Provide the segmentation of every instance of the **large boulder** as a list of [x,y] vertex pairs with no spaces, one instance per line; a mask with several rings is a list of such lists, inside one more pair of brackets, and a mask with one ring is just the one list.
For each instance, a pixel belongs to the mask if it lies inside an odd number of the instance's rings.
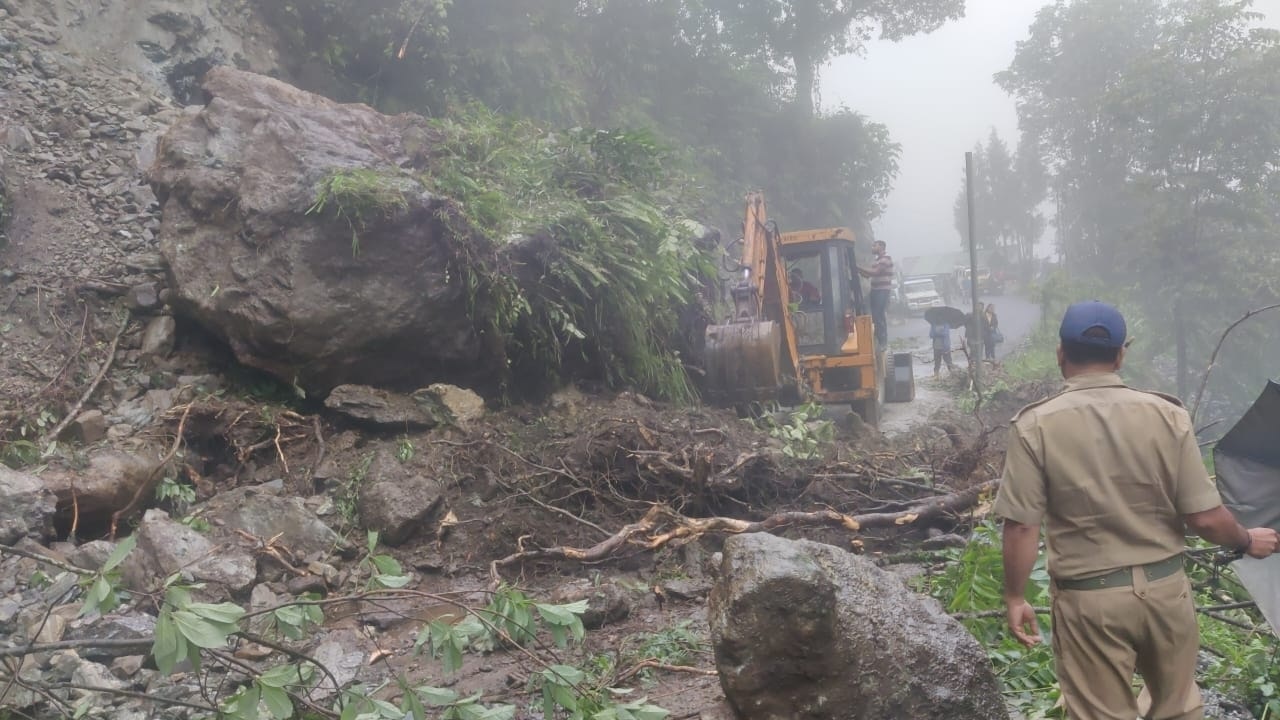
[[864,720],[870,718],[946,718],[950,720],[996,720],[1008,718],[997,680],[982,648],[966,630],[931,601],[916,594],[869,561],[832,546],[806,541],[790,541],[763,533],[735,536],[725,543],[720,575],[710,595],[709,614],[716,661],[725,695],[742,720]]
[[[226,339],[239,361],[319,394],[348,381],[380,386],[420,387],[424,378],[486,378],[493,373],[468,310],[467,290],[442,221],[442,206],[412,175],[425,166],[431,136],[421,116],[384,116],[365,105],[341,105],[264,76],[218,66],[206,75],[203,86],[209,104],[183,116],[162,139],[149,178],[164,211],[159,243],[167,265],[174,309]],[[340,197],[317,206],[321,186],[341,171],[357,171],[350,183],[392,198],[376,207],[344,207]]]
[[138,454],[112,449],[102,449],[91,455],[86,467],[51,466],[40,475],[44,483],[56,495],[60,508],[70,508],[74,504],[82,514],[109,514],[128,506],[138,492],[153,476],[160,460],[147,457],[145,452]]
[[13,544],[26,536],[40,543],[53,535],[53,518],[56,508],[56,500],[54,495],[38,477],[8,469],[5,465],[0,465],[0,543]]

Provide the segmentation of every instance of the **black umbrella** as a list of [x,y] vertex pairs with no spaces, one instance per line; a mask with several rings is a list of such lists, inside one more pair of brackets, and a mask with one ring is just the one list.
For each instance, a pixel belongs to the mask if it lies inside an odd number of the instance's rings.
[[[1213,454],[1218,486],[1225,504],[1245,526],[1280,529],[1280,384],[1271,381],[1246,413],[1216,445]],[[1274,555],[1264,560],[1244,559],[1232,563],[1237,574],[1274,630],[1280,628],[1280,555]]]
[[928,308],[924,314],[924,319],[931,324],[937,324],[944,323],[954,328],[962,327],[966,324],[968,316],[961,310],[947,306]]

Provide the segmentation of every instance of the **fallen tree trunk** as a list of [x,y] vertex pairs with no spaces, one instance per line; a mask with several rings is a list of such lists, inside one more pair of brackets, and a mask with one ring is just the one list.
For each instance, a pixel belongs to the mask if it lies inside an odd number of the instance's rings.
[[608,538],[588,548],[576,548],[564,546],[521,550],[492,562],[490,566],[491,583],[495,587],[502,583],[500,569],[520,562],[539,560],[571,560],[581,562],[597,562],[613,556],[623,547],[630,546],[643,550],[655,550],[675,541],[685,542],[710,533],[738,534],[757,532],[769,532],[786,527],[836,527],[855,533],[867,528],[921,524],[972,508],[982,496],[997,489],[1000,480],[990,480],[959,492],[926,500],[899,512],[871,513],[851,516],[831,510],[781,512],[756,521],[725,517],[689,518],[663,505],[653,505],[640,520],[626,525]]

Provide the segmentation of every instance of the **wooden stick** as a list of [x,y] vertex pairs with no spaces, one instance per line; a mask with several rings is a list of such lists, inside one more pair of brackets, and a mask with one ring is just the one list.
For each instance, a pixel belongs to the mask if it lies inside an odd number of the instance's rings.
[[1190,409],[1190,417],[1194,423],[1201,401],[1209,379],[1216,366],[1217,358],[1228,335],[1238,326],[1250,318],[1261,313],[1275,309],[1280,308],[1280,303],[1277,303],[1248,311],[1241,317],[1231,324],[1223,331],[1218,340],[1196,393]]
[[150,493],[154,492],[154,487],[161,477],[165,468],[176,454],[183,441],[184,426],[192,407],[192,403],[188,403],[184,410],[179,422],[174,440],[169,451],[138,488],[129,503],[123,508],[112,514],[109,538],[114,541],[117,531],[118,521],[140,508]]
[[128,325],[129,317],[127,313],[111,343],[106,360],[98,374],[67,415],[51,430],[42,436],[39,444],[42,449],[48,446],[51,440],[56,439],[71,423],[94,393],[113,364],[119,342]]

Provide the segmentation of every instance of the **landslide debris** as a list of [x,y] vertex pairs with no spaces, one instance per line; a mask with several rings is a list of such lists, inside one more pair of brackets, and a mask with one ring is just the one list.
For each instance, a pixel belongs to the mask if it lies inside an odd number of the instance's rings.
[[364,105],[341,105],[267,77],[220,67],[209,71],[202,86],[210,101],[202,110],[181,117],[164,137],[149,177],[164,210],[160,241],[176,313],[190,317],[228,342],[238,360],[315,395],[347,383],[409,389],[440,379],[476,387],[492,398],[538,394],[571,377],[593,378],[677,399],[692,397],[675,345],[681,309],[692,304],[696,274],[709,268],[706,254],[668,220],[652,190],[667,180],[657,148],[645,136],[591,131],[553,133],[479,113],[462,121],[430,121],[415,115],[385,116]]

